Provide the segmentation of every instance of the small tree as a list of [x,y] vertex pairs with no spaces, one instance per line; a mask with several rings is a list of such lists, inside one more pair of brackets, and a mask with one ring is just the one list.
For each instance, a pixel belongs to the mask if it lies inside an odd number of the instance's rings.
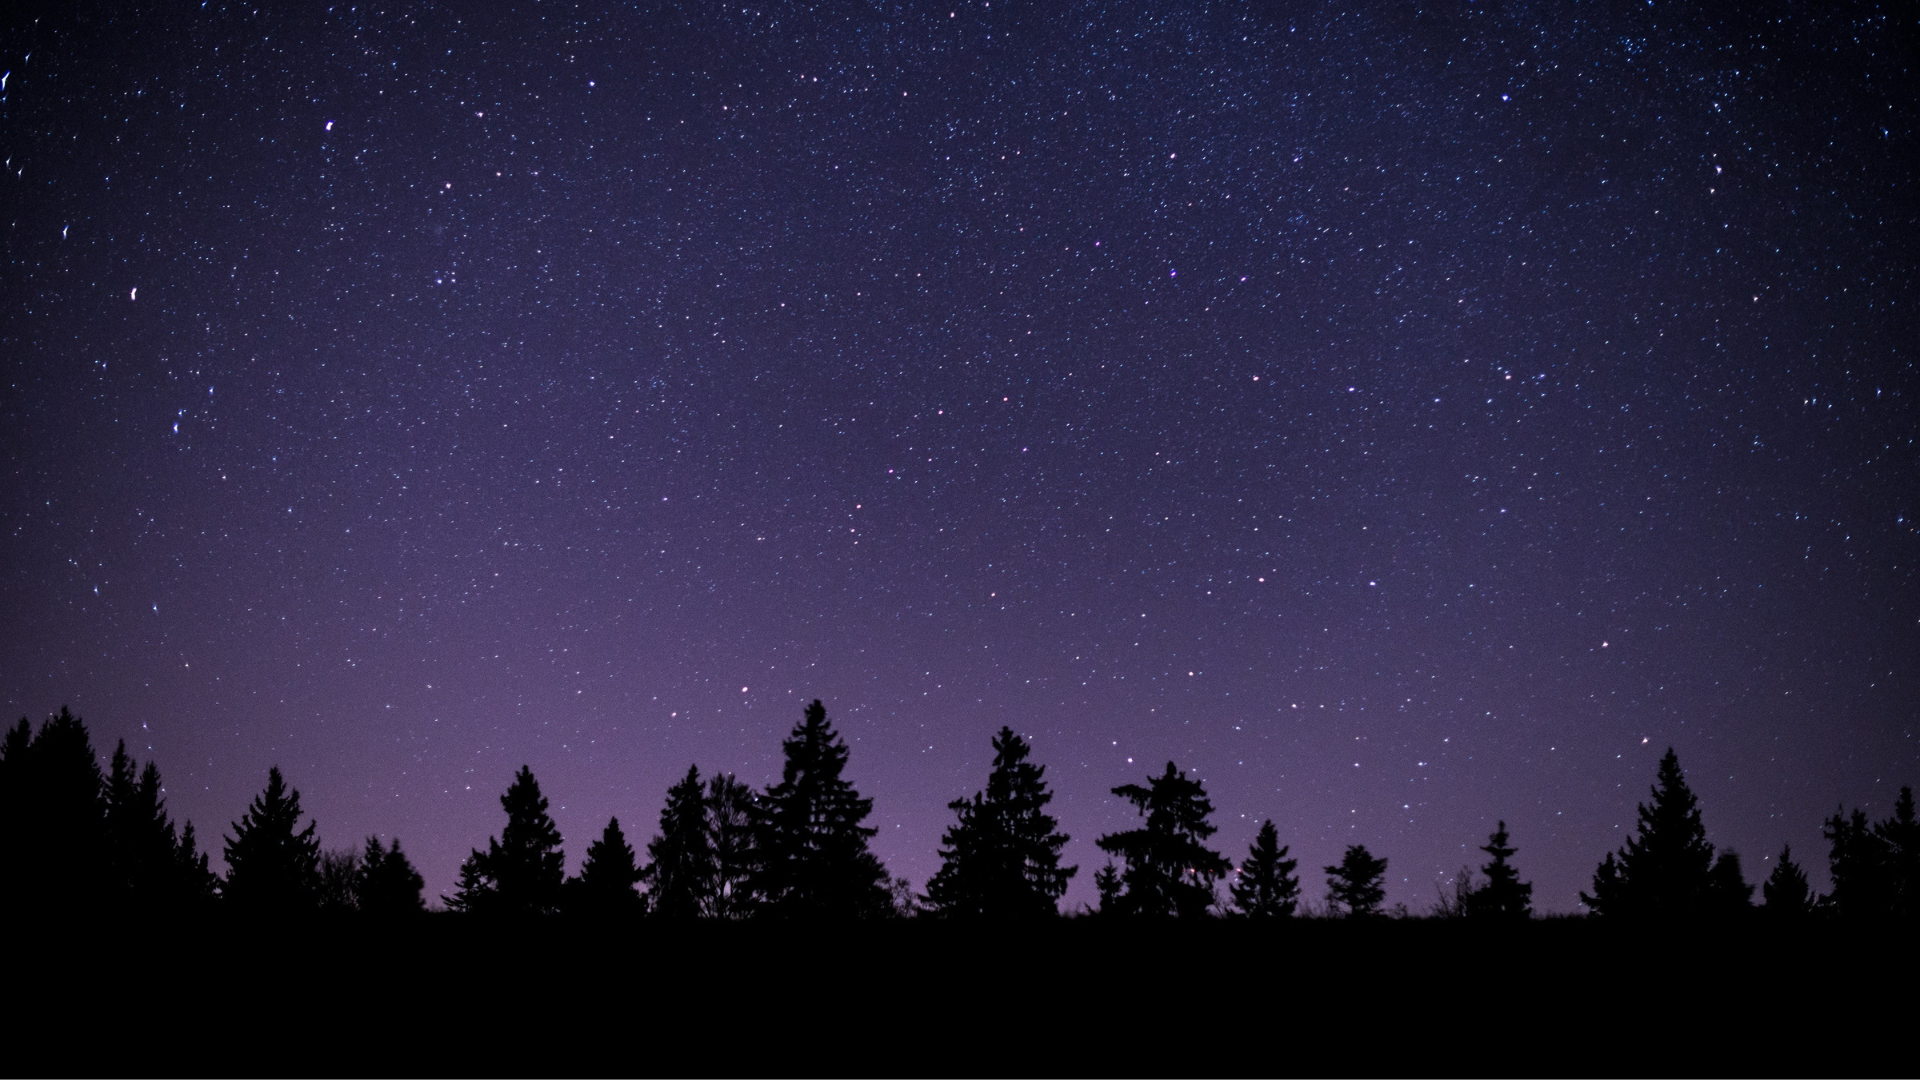
[[1255,918],[1281,918],[1294,916],[1298,905],[1299,881],[1295,871],[1299,861],[1288,857],[1289,847],[1278,845],[1275,825],[1270,819],[1263,822],[1230,888],[1234,907],[1241,914]]
[[1471,917],[1511,920],[1524,920],[1531,916],[1532,883],[1519,881],[1517,871],[1508,861],[1518,850],[1512,846],[1504,821],[1500,821],[1488,844],[1479,849],[1491,856],[1491,861],[1482,867],[1484,883],[1467,894],[1463,913]]
[[1340,864],[1323,868],[1329,879],[1328,905],[1330,914],[1344,913],[1348,918],[1364,918],[1378,915],[1385,896],[1384,881],[1387,859],[1374,857],[1363,845],[1349,845]]
[[1036,918],[1058,914],[1058,901],[1078,867],[1060,867],[1060,854],[1069,837],[1057,829],[1055,819],[1044,811],[1053,796],[1044,779],[1044,766],[1029,762],[1030,746],[1008,726],[991,740],[995,755],[985,790],[948,804],[959,820],[944,833],[941,852],[943,865],[928,882],[927,899],[940,915],[997,919]]
[[1719,907],[1713,874],[1713,845],[1707,841],[1697,800],[1688,787],[1673,748],[1668,749],[1660,762],[1650,804],[1639,804],[1637,832],[1617,854],[1610,853],[1595,871],[1592,894],[1583,892],[1580,897],[1595,913],[1603,917],[1664,918],[1692,916]]
[[547,812],[549,806],[529,768],[523,765],[501,800],[509,820],[499,839],[489,838],[487,851],[473,850],[462,866],[459,892],[446,900],[451,909],[468,912],[513,915],[551,914],[559,908],[564,878],[564,854],[561,848],[561,835]]
[[697,766],[691,766],[683,778],[668,790],[666,803],[661,813],[659,834],[648,844],[649,864],[643,873],[649,884],[649,901],[654,914],[671,919],[687,919],[704,915],[710,903],[716,879],[716,862],[708,816],[708,808]]
[[[1208,819],[1213,808],[1200,781],[1188,778],[1170,761],[1162,775],[1149,778],[1148,787],[1129,784],[1112,789],[1112,793],[1130,801],[1145,820],[1141,828],[1100,836],[1096,846],[1125,863],[1117,878],[1120,891],[1113,897],[1116,913],[1139,916],[1196,918],[1205,916],[1216,902],[1215,884],[1232,866],[1228,859],[1205,846],[1204,841],[1218,830]],[[1103,893],[1103,912],[1109,908]]]
[[322,851],[319,862],[320,878],[318,905],[323,912],[353,912],[359,910],[358,888],[362,869],[359,852],[352,848]]
[[842,775],[850,753],[828,720],[822,702],[813,701],[782,747],[785,757],[781,783],[769,788],[755,806],[757,857],[751,888],[769,914],[784,917],[886,918],[893,908],[886,870],[867,845],[878,830],[861,824],[871,812],[872,800],[861,796]]
[[356,894],[360,911],[372,916],[389,917],[415,914],[425,910],[423,895],[424,880],[402,851],[397,837],[384,850],[377,836],[367,836],[361,858]]
[[1708,894],[1703,910],[1722,915],[1734,915],[1751,909],[1754,887],[1745,881],[1738,853],[1729,847],[1720,851],[1711,871]]
[[1790,846],[1785,844],[1769,877],[1762,887],[1764,911],[1770,918],[1803,919],[1813,911],[1815,899],[1805,872],[1791,858]]
[[621,830],[617,818],[611,818],[601,838],[588,847],[579,877],[573,880],[571,901],[575,910],[593,917],[633,917],[644,913],[644,904],[635,886],[643,874],[635,863],[635,854]]
[[225,854],[229,870],[222,895],[237,907],[251,913],[280,915],[309,911],[318,906],[321,891],[320,848],[316,835],[317,823],[310,820],[304,830],[297,827],[302,814],[298,791],[288,787],[278,767],[270,767],[266,789],[251,802],[246,813],[232,825],[234,835],[226,839]]
[[750,786],[738,780],[731,774],[715,774],[708,782],[706,813],[713,854],[713,877],[707,912],[712,917],[727,919],[744,918],[753,912],[754,898],[749,886],[757,859],[754,828],[756,797]]

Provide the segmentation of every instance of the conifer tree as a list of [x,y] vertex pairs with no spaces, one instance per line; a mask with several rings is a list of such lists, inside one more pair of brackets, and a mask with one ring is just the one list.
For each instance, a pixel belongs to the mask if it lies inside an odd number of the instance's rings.
[[0,871],[8,875],[0,903],[65,912],[86,909],[112,899],[112,853],[106,830],[104,780],[84,724],[65,708],[43,722],[36,733],[26,719],[8,731],[0,755]]
[[649,888],[649,904],[654,914],[671,919],[693,919],[707,913],[715,890],[717,871],[708,804],[697,767],[691,764],[686,775],[669,790],[660,818],[660,831],[648,845],[649,864],[644,872]]
[[1911,918],[1920,915],[1920,820],[1916,819],[1912,789],[1903,785],[1892,816],[1871,825],[1865,812],[1856,808],[1851,814],[1837,813],[1823,824],[1823,835],[1830,843],[1830,870],[1833,888],[1826,901],[1836,915],[1851,919]]
[[1707,841],[1697,800],[1687,785],[1674,751],[1670,747],[1660,761],[1651,804],[1639,804],[1637,832],[1617,854],[1611,852],[1595,871],[1592,894],[1583,892],[1580,897],[1598,916],[1628,918],[1669,918],[1694,916],[1723,907],[1713,874],[1714,846]]
[[1491,856],[1491,861],[1482,867],[1483,883],[1466,895],[1463,914],[1472,917],[1512,920],[1525,920],[1531,916],[1532,883],[1518,881],[1518,871],[1508,861],[1518,850],[1512,846],[1504,821],[1500,821],[1488,844],[1479,849]]
[[1133,803],[1145,820],[1141,828],[1101,836],[1096,842],[1100,849],[1123,860],[1124,866],[1118,873],[1119,893],[1114,897],[1116,913],[1135,916],[1197,918],[1207,915],[1216,902],[1215,884],[1231,867],[1231,861],[1203,844],[1218,829],[1208,820],[1213,808],[1200,781],[1186,777],[1170,760],[1163,775],[1149,777],[1148,787],[1128,783],[1111,791]]
[[1111,917],[1127,914],[1123,896],[1124,892],[1119,868],[1110,861],[1095,873],[1094,880],[1098,898],[1098,914]]
[[355,890],[359,910],[369,916],[385,918],[415,914],[426,910],[423,895],[424,879],[403,852],[396,836],[389,847],[383,848],[378,837],[369,835],[366,839],[359,866],[359,875]]
[[1805,873],[1791,858],[1790,846],[1785,845],[1769,877],[1762,887],[1765,914],[1774,918],[1799,919],[1811,914],[1814,907],[1814,896]]
[[564,878],[564,858],[561,835],[548,813],[548,804],[529,768],[523,765],[501,800],[509,819],[499,839],[489,837],[487,851],[473,850],[462,865],[459,891],[446,901],[451,909],[473,913],[518,916],[552,914],[560,907]]
[[1341,864],[1323,867],[1329,879],[1328,907],[1331,913],[1344,913],[1347,918],[1364,918],[1378,915],[1385,896],[1384,881],[1387,859],[1374,857],[1363,845],[1351,845],[1346,848]]
[[303,831],[297,825],[302,814],[298,791],[288,788],[277,766],[270,768],[267,786],[250,804],[246,813],[232,825],[234,835],[226,839],[225,854],[229,870],[222,895],[242,911],[263,915],[282,915],[312,910],[318,905],[321,885],[319,843],[315,836],[317,824],[310,820]]
[[1889,884],[1890,913],[1897,918],[1910,919],[1920,916],[1920,818],[1916,817],[1914,792],[1910,786],[1903,786],[1897,799],[1893,815],[1876,826],[1875,831],[1885,849]]
[[1288,857],[1289,848],[1278,844],[1277,830],[1269,818],[1263,822],[1230,888],[1234,907],[1240,914],[1254,918],[1283,918],[1293,916],[1297,909],[1300,884],[1296,872],[1299,860]]
[[750,888],[767,913],[778,917],[885,918],[893,910],[886,871],[867,845],[878,830],[861,824],[871,812],[872,799],[862,798],[842,774],[850,752],[828,721],[822,702],[813,701],[782,747],[785,757],[781,782],[764,792],[755,809],[757,857]]
[[714,858],[714,876],[707,912],[712,917],[727,919],[745,918],[752,913],[755,902],[749,886],[756,858],[754,823],[755,795],[749,785],[739,781],[731,774],[716,774],[709,780],[706,804],[708,823]]
[[572,909],[581,914],[599,918],[635,917],[644,911],[643,900],[634,887],[643,875],[635,862],[635,854],[620,828],[617,818],[610,818],[601,838],[592,843],[587,850],[579,877],[572,880],[572,894],[569,898]]
[[138,910],[173,911],[203,902],[211,896],[210,872],[205,869],[205,856],[196,851],[190,825],[182,836],[166,814],[162,782],[157,766],[151,761],[138,770],[122,739],[117,746],[108,771],[105,792],[105,828],[109,852],[109,896],[115,902]]
[[1060,867],[1060,852],[1069,839],[1044,810],[1053,797],[1044,780],[1044,767],[1027,761],[1031,748],[1009,727],[1004,726],[991,742],[995,752],[986,790],[948,804],[959,820],[946,830],[940,853],[944,864],[927,883],[927,898],[935,911],[945,916],[1016,919],[1057,915],[1058,901],[1078,867]]

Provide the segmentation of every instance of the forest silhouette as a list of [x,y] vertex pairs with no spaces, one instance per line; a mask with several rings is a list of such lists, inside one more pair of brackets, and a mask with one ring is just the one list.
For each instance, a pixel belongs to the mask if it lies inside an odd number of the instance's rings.
[[[433,905],[399,838],[330,850],[279,768],[221,834],[226,874],[216,874],[193,826],[170,817],[158,767],[117,746],[103,767],[82,721],[69,712],[7,729],[0,750],[0,901],[10,929],[7,1045],[19,1070],[49,1072],[1002,1072],[1545,1071],[1886,1071],[1879,1056],[1913,1005],[1904,983],[1882,992],[1878,978],[1911,970],[1920,834],[1910,788],[1882,821],[1843,808],[1824,823],[1832,888],[1820,893],[1786,848],[1757,890],[1733,852],[1714,847],[1674,751],[1663,754],[1631,836],[1595,868],[1582,916],[1540,916],[1505,821],[1479,846],[1486,858],[1422,911],[1385,903],[1386,856],[1355,843],[1326,868],[1325,896],[1309,895],[1280,823],[1266,819],[1238,861],[1211,847],[1213,807],[1202,782],[1174,764],[1111,789],[1137,811],[1135,826],[1097,837],[1096,904],[1062,911],[1071,878],[1044,768],[1013,729],[999,729],[981,789],[957,801],[924,891],[891,876],[870,848],[872,804],[845,776],[850,750],[816,700],[784,740],[781,779],[763,790],[692,765],[668,791],[650,840],[609,819],[572,875],[538,778],[523,766],[500,798],[505,822],[460,863],[457,888]],[[1472,1029],[1502,1048],[1495,1059],[1434,1057]],[[1845,1041],[1768,1042],[1794,1024],[1869,1032]],[[79,1015],[114,1018],[114,1038],[79,1042],[63,1034]],[[214,1048],[187,1033],[220,1016]]]
[[[956,818],[941,838],[941,865],[921,893],[890,874],[870,848],[872,803],[843,776],[851,752],[816,699],[784,741],[780,781],[760,791],[725,773],[703,779],[696,764],[670,790],[642,859],[616,817],[587,848],[578,876],[567,877],[563,840],[534,772],[522,766],[501,798],[505,826],[460,864],[457,889],[441,899],[446,912],[483,919],[577,916],[601,920],[1048,921],[1067,915],[1117,920],[1433,918],[1495,923],[1533,919],[1532,884],[1521,880],[1513,838],[1502,820],[1481,848],[1489,861],[1459,873],[1452,889],[1424,911],[1385,907],[1387,859],[1356,843],[1326,873],[1324,901],[1309,900],[1275,821],[1265,820],[1245,857],[1237,863],[1210,847],[1213,807],[1202,783],[1169,761],[1161,773],[1111,789],[1135,808],[1140,825],[1096,838],[1108,861],[1095,874],[1097,905],[1063,913],[1059,903],[1078,867],[1060,864],[1068,837],[1045,810],[1053,795],[1028,743],[1006,726],[992,737],[993,759],[981,791],[948,804]],[[360,847],[323,850],[313,821],[277,766],[223,838],[226,875],[216,874],[191,822],[176,825],[167,811],[158,764],[135,762],[121,742],[102,768],[83,721],[65,708],[36,727],[23,717],[0,742],[0,829],[5,903],[11,912],[194,912],[260,920],[343,912],[388,919],[428,912],[423,878],[396,839],[369,836]],[[1600,862],[1580,898],[1592,920],[1643,924],[1721,920],[1907,922],[1920,913],[1920,828],[1911,787],[1902,787],[1891,816],[1875,822],[1862,810],[1839,810],[1823,823],[1832,888],[1817,893],[1786,846],[1755,898],[1736,851],[1714,847],[1675,751],[1666,750],[1627,842]]]

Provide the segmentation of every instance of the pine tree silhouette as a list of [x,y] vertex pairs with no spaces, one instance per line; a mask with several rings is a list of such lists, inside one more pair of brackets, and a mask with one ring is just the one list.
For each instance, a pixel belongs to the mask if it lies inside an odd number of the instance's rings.
[[1837,813],[1823,824],[1823,835],[1830,843],[1830,871],[1833,889],[1825,901],[1838,916],[1851,919],[1911,918],[1920,913],[1920,820],[1916,820],[1912,789],[1903,785],[1892,817],[1871,825],[1864,811],[1857,809],[1850,814]]
[[571,881],[570,909],[577,913],[596,918],[632,918],[644,913],[644,904],[634,885],[643,877],[635,862],[635,854],[620,828],[617,818],[610,818],[601,838],[592,843],[587,850],[579,877]]
[[1094,881],[1098,898],[1097,914],[1110,917],[1121,916],[1127,914],[1123,888],[1119,869],[1111,861],[1095,872]]
[[1059,866],[1060,852],[1070,837],[1058,831],[1055,819],[1043,811],[1053,797],[1044,780],[1044,767],[1027,761],[1031,749],[1011,728],[1004,726],[991,742],[995,752],[986,790],[948,804],[959,820],[944,833],[941,852],[943,865],[928,882],[927,897],[935,912],[946,916],[1013,919],[1058,915],[1058,900],[1078,868]]
[[755,795],[749,785],[739,781],[731,774],[717,774],[709,780],[706,804],[709,829],[714,858],[714,876],[706,914],[716,918],[737,919],[749,916],[754,908],[754,899],[749,886],[756,860],[754,821]]
[[1695,916],[1722,908],[1713,875],[1713,845],[1707,841],[1697,800],[1687,785],[1674,751],[1670,747],[1660,761],[1651,804],[1639,804],[1637,832],[1617,854],[1611,852],[1595,871],[1592,894],[1581,892],[1581,898],[1598,916],[1628,918],[1667,918]]
[[649,863],[644,872],[649,888],[649,904],[654,914],[670,919],[692,919],[708,913],[716,889],[717,867],[706,795],[696,766],[690,766],[685,776],[669,789],[660,819],[660,831],[648,845]]
[[1297,909],[1300,884],[1296,872],[1299,860],[1288,857],[1289,847],[1278,845],[1277,830],[1269,818],[1263,822],[1230,888],[1233,905],[1240,914],[1255,918],[1283,918],[1293,916]]
[[862,798],[842,774],[850,753],[829,722],[822,702],[811,703],[783,746],[785,757],[781,782],[768,790],[756,805],[755,818],[758,855],[751,887],[769,914],[780,917],[884,918],[893,912],[886,871],[867,845],[878,830],[861,825],[871,811],[872,799]]
[[1481,868],[1484,883],[1466,894],[1463,914],[1471,917],[1512,920],[1525,920],[1531,916],[1532,885],[1518,880],[1518,872],[1508,861],[1518,850],[1512,846],[1504,821],[1500,821],[1488,844],[1479,849],[1493,858]]
[[1812,913],[1814,907],[1814,896],[1805,873],[1791,858],[1790,846],[1784,846],[1769,877],[1762,887],[1765,913],[1771,918],[1801,919]]
[[523,765],[501,800],[509,819],[499,839],[489,838],[487,851],[473,850],[461,868],[460,886],[455,896],[445,899],[450,909],[479,914],[517,916],[553,914],[560,908],[564,879],[564,855],[561,835],[548,813],[548,804],[529,768]]
[[317,823],[310,821],[304,830],[297,829],[302,812],[298,792],[287,787],[278,766],[270,768],[267,786],[250,804],[246,813],[232,825],[234,835],[226,839],[225,854],[229,870],[222,895],[239,910],[258,915],[284,915],[312,910],[318,906],[321,887]]
[[1387,859],[1374,857],[1363,845],[1352,845],[1346,848],[1342,862],[1338,865],[1323,867],[1329,879],[1329,913],[1343,913],[1349,918],[1364,918],[1378,915],[1385,896],[1384,881]]
[[367,836],[360,860],[356,894],[359,910],[368,916],[384,918],[416,914],[426,910],[423,895],[424,879],[403,853],[397,836],[384,850],[377,836]]
[[1096,842],[1100,849],[1123,860],[1125,866],[1118,873],[1114,912],[1131,916],[1197,918],[1206,916],[1216,901],[1215,884],[1232,866],[1228,859],[1203,845],[1217,830],[1208,819],[1213,809],[1200,781],[1188,778],[1170,760],[1163,775],[1149,778],[1148,787],[1128,783],[1111,791],[1131,802],[1146,820],[1141,828],[1103,835]]
[[109,852],[109,894],[113,901],[131,910],[175,912],[202,904],[212,896],[213,882],[204,856],[196,851],[190,823],[180,835],[166,813],[162,782],[157,766],[150,761],[138,771],[122,740],[117,746],[106,777],[105,828]]
[[111,847],[106,829],[104,780],[83,723],[63,706],[59,714],[44,720],[36,733],[25,719],[7,733],[0,760],[0,847],[5,847],[0,867],[6,874],[0,904],[63,914],[89,910],[119,897],[113,887]]

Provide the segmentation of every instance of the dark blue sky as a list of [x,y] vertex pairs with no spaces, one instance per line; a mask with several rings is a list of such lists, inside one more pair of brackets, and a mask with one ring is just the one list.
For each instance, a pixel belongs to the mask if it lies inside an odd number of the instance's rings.
[[398,834],[438,892],[501,821],[497,797],[523,762],[550,794],[573,861],[610,814],[649,837],[667,785],[691,762],[765,784],[804,701],[820,696],[848,740],[888,866],[923,885],[954,798],[979,788],[999,724],[1030,735],[1082,871],[1069,901],[1090,901],[1095,836],[1129,820],[1108,789],[1175,761],[1206,782],[1230,856],[1271,816],[1321,894],[1320,868],[1357,841],[1390,858],[1391,900],[1422,906],[1503,817],[1542,908],[1570,911],[1600,855],[1621,842],[1666,745],[1679,749],[1716,842],[1739,848],[1755,881],[1784,841],[1823,870],[1818,821],[1840,802],[1884,813],[1898,784],[1918,780],[1915,381],[1915,18],[1876,5],[1750,5],[1718,22],[1677,5],[972,4],[346,7],[280,12],[213,3],[129,16],[105,4],[8,17],[0,47],[5,391],[0,397],[0,699],[13,717],[73,705],[107,751],[118,737],[162,766],[173,810],[215,841],[278,762],[334,846]]

